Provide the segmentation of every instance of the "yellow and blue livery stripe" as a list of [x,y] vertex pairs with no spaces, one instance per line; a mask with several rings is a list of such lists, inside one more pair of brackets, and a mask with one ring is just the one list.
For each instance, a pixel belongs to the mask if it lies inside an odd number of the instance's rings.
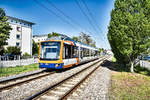
[[62,69],[64,65],[63,63],[39,63],[39,67],[42,68],[47,68],[58,69]]

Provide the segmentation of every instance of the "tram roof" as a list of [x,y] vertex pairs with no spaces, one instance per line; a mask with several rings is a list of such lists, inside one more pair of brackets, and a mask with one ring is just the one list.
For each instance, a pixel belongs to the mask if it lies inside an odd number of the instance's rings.
[[70,41],[74,43],[75,45],[80,46],[84,48],[93,49],[94,50],[98,50],[98,48],[92,47],[86,44],[79,42],[76,41],[69,37],[65,35],[61,34],[60,36],[55,37],[47,38],[47,40],[52,40],[50,39],[55,40],[59,40]]

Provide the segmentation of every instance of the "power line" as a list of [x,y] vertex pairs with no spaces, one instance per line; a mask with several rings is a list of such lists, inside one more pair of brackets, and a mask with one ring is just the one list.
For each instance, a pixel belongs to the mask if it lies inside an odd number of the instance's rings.
[[[80,27],[84,27],[82,26],[74,20],[69,16],[66,14],[53,3],[49,0],[46,0],[47,2],[48,3],[54,8],[68,19],[78,26]],[[85,31],[91,34],[92,34],[92,33],[88,31],[85,29],[84,28]]]
[[104,36],[106,34],[103,34],[103,32],[96,21],[93,15],[88,6],[89,5],[87,5],[85,0],[81,0],[85,6],[90,16],[93,20],[94,21],[96,26]]
[[[79,0],[75,0],[75,2],[85,17],[85,19],[86,17],[88,21],[90,25],[91,25],[95,32],[98,32],[94,25],[93,24],[91,20],[86,13],[85,13],[80,4],[78,1]],[[103,40],[104,42],[103,38],[99,37]],[[97,38],[97,37],[96,36],[96,38]]]
[[[71,23],[63,18],[63,17],[59,15],[47,7],[43,4],[41,3],[37,0],[32,0],[40,6],[47,10],[49,12],[57,17],[64,22],[71,26],[72,26],[72,28],[77,29],[76,27],[74,27],[75,26],[71,24],[73,23]],[[82,25],[80,25],[73,20],[72,18],[67,15],[61,10],[57,8],[53,3],[53,7],[54,7],[58,10],[60,11],[58,12],[60,12],[66,17],[78,25],[80,26]],[[92,32],[87,31],[90,33]],[[50,3],[50,2],[49,1],[49,3]]]
[[75,27],[69,22],[59,15],[47,7],[43,4],[41,3],[37,0],[32,0],[40,6],[47,10],[49,12],[57,17],[64,22],[71,26],[72,26],[72,28],[76,29],[76,27]]
[[82,28],[87,32],[91,34],[91,32],[87,31],[89,30],[84,29],[82,25],[81,25],[77,22],[71,18],[71,17],[66,14],[53,3],[49,0],[46,1],[59,12],[71,21],[75,24],[81,28]]
[[81,0],[85,6],[90,16],[95,23],[96,27],[99,28],[99,27],[94,17],[93,16],[93,15],[90,10],[88,6],[84,0]]
[[[105,35],[99,26],[94,17],[87,4],[85,0],[81,0],[86,8],[88,12],[89,15],[94,22],[96,27],[100,30],[101,33],[105,36]],[[105,40],[105,37],[103,37],[104,39]],[[107,42],[105,42],[105,43],[106,43]]]
[[49,4],[62,14],[67,18],[72,21],[76,24],[80,26],[78,23],[77,23],[70,17],[62,11],[62,10],[57,7],[56,6],[55,4],[48,0],[46,0]]
[[87,15],[82,8],[79,2],[77,1],[79,0],[75,0],[76,3],[80,10],[83,14],[85,17],[85,19],[86,17],[89,23],[92,27],[95,31],[96,29],[93,24],[89,17]]

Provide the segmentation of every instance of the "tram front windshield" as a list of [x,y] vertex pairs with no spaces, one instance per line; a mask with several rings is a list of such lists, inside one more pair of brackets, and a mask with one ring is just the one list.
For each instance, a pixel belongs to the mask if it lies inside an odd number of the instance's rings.
[[40,60],[58,60],[60,57],[60,49],[61,45],[60,47],[61,43],[60,42],[50,41],[48,42],[41,42],[41,47],[40,56]]

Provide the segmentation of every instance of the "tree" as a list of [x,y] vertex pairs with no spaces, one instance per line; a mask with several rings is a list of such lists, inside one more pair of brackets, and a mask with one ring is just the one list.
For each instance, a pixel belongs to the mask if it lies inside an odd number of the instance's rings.
[[20,58],[25,59],[33,57],[32,56],[26,52],[22,55],[22,57]]
[[75,42],[76,41],[80,42],[78,38],[78,37],[73,36],[72,38]]
[[150,0],[116,0],[115,3],[115,8],[112,10],[111,15],[111,19],[109,27],[108,37],[111,47],[116,59],[121,63],[126,63],[124,64],[130,63],[130,71],[133,72],[134,72],[134,64],[137,57],[146,52],[150,46]]
[[7,23],[7,18],[5,13],[3,9],[1,7],[0,10],[0,53],[2,49],[3,51],[3,45],[7,44],[6,43],[6,41],[9,37],[9,33],[11,32],[8,32],[12,29],[11,28],[8,22]]
[[48,34],[48,38],[60,36],[60,34],[56,32],[53,32]]
[[99,48],[99,51],[100,53],[105,51],[104,50],[103,48]]
[[15,55],[21,55],[21,52],[20,47],[14,46],[9,46],[8,48],[7,46],[6,53],[7,53]]
[[38,54],[39,48],[38,43],[34,43],[36,42],[33,40],[32,41],[32,55]]
[[78,42],[79,41],[85,44],[89,45],[93,47],[96,47],[95,43],[97,43],[93,40],[92,40],[91,36],[86,34],[82,32],[81,32],[78,38]]

